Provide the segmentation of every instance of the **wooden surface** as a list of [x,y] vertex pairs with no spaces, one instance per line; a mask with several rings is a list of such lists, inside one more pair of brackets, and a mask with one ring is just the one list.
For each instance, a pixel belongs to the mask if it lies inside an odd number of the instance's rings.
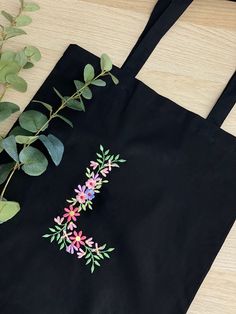
[[[180,19],[163,39],[138,75],[139,79],[161,94],[170,98],[179,104],[205,117],[208,113],[236,68],[236,3],[222,0],[195,0]],[[43,82],[69,43],[75,43],[98,55],[105,52],[111,56],[116,65],[121,66],[142,30],[156,1],[152,0],[62,0],[58,1],[46,0],[35,0],[41,6],[41,10],[31,14],[33,18],[33,24],[25,28],[29,34],[9,41],[9,47],[20,48],[27,44],[33,44],[41,49],[43,58],[34,69],[22,73],[29,83],[29,88],[26,94],[9,91],[5,98],[19,104],[23,110]],[[187,314],[236,314],[236,226],[234,226],[192,304]],[[222,127],[227,131],[236,135],[236,108],[234,108]],[[0,9],[7,9],[13,12],[17,12],[18,0],[0,0]],[[15,120],[11,119],[2,125],[0,129],[1,133],[6,132]]]

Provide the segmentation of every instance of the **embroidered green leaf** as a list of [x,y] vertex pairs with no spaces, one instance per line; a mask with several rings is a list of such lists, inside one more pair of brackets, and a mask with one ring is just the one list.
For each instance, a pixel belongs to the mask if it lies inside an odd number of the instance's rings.
[[15,23],[16,27],[23,27],[28,25],[32,23],[32,18],[26,15],[22,15],[18,16],[15,20]]
[[2,60],[0,61],[14,61],[15,59],[16,53],[12,51],[4,51],[1,55],[0,59]]
[[47,149],[55,165],[57,166],[60,164],[64,151],[64,146],[63,144],[58,138],[51,134],[47,135],[49,136],[41,135],[40,134],[39,138],[45,146]]
[[4,121],[6,119],[12,114],[20,110],[19,106],[13,103],[9,102],[0,102],[0,122]]
[[25,129],[32,132],[36,132],[41,129],[44,125],[47,126],[47,116],[38,111],[34,110],[29,110],[24,112],[20,115],[19,120],[20,126]]
[[0,60],[0,81],[1,83],[5,83],[7,82],[6,79],[9,75],[18,73],[20,69],[19,65],[15,62],[9,61],[4,61]]
[[42,236],[44,238],[48,238],[52,235],[48,234],[46,234]]
[[14,89],[20,92],[25,92],[27,89],[27,82],[21,77],[16,74],[10,74],[6,76],[6,82],[8,82],[11,86]]
[[0,201],[0,223],[2,223],[7,221],[14,217],[20,210],[20,206],[19,203],[10,201]]
[[12,135],[3,139],[1,143],[2,148],[6,151],[11,158],[17,162],[19,161],[19,157],[18,155],[16,143],[15,139],[16,138]]
[[25,4],[24,2],[23,9],[25,11],[33,12],[39,10],[40,8],[38,4],[31,2],[26,2]]
[[23,148],[19,155],[20,162],[23,163],[22,170],[27,174],[31,176],[38,176],[42,174],[47,168],[48,164],[48,162],[46,158],[43,153],[41,153],[38,149],[31,146]]
[[91,64],[87,64],[84,69],[84,80],[86,83],[93,80],[94,76],[95,76],[95,72],[93,66]]
[[107,72],[112,70],[112,62],[110,58],[107,54],[102,54],[100,61],[100,63],[102,71],[106,71]]
[[5,181],[10,173],[14,166],[14,162],[10,163],[2,164],[0,166],[0,185],[5,182]]
[[6,36],[5,38],[6,40],[17,36],[26,34],[27,33],[23,30],[19,28],[13,27],[7,27],[6,29],[5,27]]
[[29,69],[33,67],[35,65],[33,63],[29,62],[27,62],[23,67],[23,69]]
[[103,153],[104,149],[102,145],[101,146],[100,144],[100,149]]

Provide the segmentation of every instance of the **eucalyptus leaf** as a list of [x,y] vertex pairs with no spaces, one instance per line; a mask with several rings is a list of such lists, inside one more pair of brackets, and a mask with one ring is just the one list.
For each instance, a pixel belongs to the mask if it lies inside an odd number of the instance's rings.
[[32,12],[35,11],[39,10],[40,8],[38,4],[31,2],[26,2],[23,6],[23,10],[26,11]]
[[58,138],[51,134],[47,135],[49,136],[41,135],[40,134],[39,138],[47,149],[55,165],[57,166],[60,164],[64,151],[64,146],[63,144]]
[[22,128],[31,132],[35,132],[39,131],[44,125],[48,126],[46,124],[48,120],[46,115],[45,115],[38,111],[34,110],[29,110],[22,113],[19,118],[19,123]]
[[74,80],[74,83],[77,90],[78,91],[82,88],[83,88],[85,84],[84,83],[84,82],[78,80]]
[[19,161],[19,157],[18,155],[16,143],[15,138],[13,135],[10,135],[2,140],[1,144],[2,148],[6,151],[11,158],[17,162]]
[[10,85],[12,88],[20,92],[25,92],[27,89],[27,82],[21,77],[16,74],[10,74],[6,76],[6,80]]
[[7,76],[12,74],[16,75],[19,71],[20,70],[20,66],[15,62],[11,61],[2,61],[1,59],[0,64],[0,82],[2,83],[6,83],[6,78]]
[[23,69],[29,69],[35,66],[34,65],[34,64],[30,62],[27,62],[23,67]]
[[[75,99],[71,99],[67,101],[66,106],[74,110],[83,111],[85,111],[85,108],[83,103],[82,102]],[[67,97],[65,97],[65,100],[67,100]]]
[[23,27],[28,25],[32,23],[32,18],[26,15],[22,15],[18,16],[15,20],[15,23],[16,27]]
[[3,10],[2,9],[1,13],[8,21],[12,23],[14,19],[14,17],[10,14],[7,12]]
[[28,61],[27,57],[24,52],[23,50],[18,52],[17,53],[15,56],[15,60],[20,67],[25,67],[25,65],[26,65]]
[[102,71],[106,71],[107,72],[112,70],[112,62],[110,58],[107,54],[102,54],[101,56],[100,63]]
[[97,86],[102,87],[106,86],[106,82],[104,80],[100,79],[95,79],[97,80],[92,81],[91,84]]
[[20,206],[19,203],[10,201],[0,201],[0,223],[3,223],[9,220],[15,216],[20,210]]
[[12,38],[17,36],[26,34],[27,33],[23,30],[19,28],[13,27],[8,27],[6,28],[5,29],[6,35],[5,39],[8,40],[6,39]]
[[95,76],[95,72],[93,66],[91,64],[87,64],[84,69],[84,80],[85,82],[89,82],[89,81],[93,80],[94,76]]
[[15,126],[10,132],[9,135],[13,135],[15,136],[19,135],[30,136],[32,135],[32,133],[24,129],[19,126]]
[[60,93],[54,86],[53,89],[54,91],[60,99],[64,101],[64,98]]
[[82,90],[82,95],[84,98],[89,100],[92,99],[92,93],[91,89],[87,86]]
[[119,84],[119,82],[118,78],[117,78],[111,73],[109,73],[110,76],[112,80],[115,85]]
[[0,184],[3,184],[7,178],[9,174],[13,168],[14,166],[14,162],[10,162],[12,163],[1,164],[0,167]]
[[1,56],[0,60],[3,61],[9,61],[7,62],[11,61],[14,61],[16,54],[15,52],[11,51],[4,51],[1,55]]
[[53,110],[52,106],[49,104],[41,101],[35,100],[34,100],[31,102],[37,103],[42,105],[50,112],[54,111]]
[[15,137],[16,143],[20,144],[24,144],[29,145],[36,141],[39,137],[40,136],[30,136],[18,135]]
[[25,54],[30,60],[34,62],[38,62],[41,58],[41,54],[38,48],[37,48],[33,46],[27,46],[26,48],[25,46],[24,52]]
[[71,127],[73,128],[73,123],[67,118],[61,115],[57,114],[56,117],[57,117],[65,122]]
[[46,158],[43,153],[38,150],[38,149],[31,146],[29,146],[22,149],[19,155],[20,162],[23,163],[22,170],[27,174],[31,176],[38,176],[42,174],[42,173],[46,171],[48,164],[48,162]]
[[20,110],[19,106],[13,103],[9,102],[0,102],[0,122],[5,120],[6,119],[12,114]]

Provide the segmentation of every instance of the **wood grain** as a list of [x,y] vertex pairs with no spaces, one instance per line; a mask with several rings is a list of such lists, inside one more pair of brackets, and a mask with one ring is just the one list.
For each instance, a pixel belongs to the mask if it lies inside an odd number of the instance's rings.
[[[236,3],[222,0],[195,0],[188,9],[158,45],[138,75],[139,79],[161,94],[173,100],[182,106],[205,117],[213,106],[236,67]],[[62,0],[58,1],[42,0],[37,0],[41,7],[40,11],[32,13],[34,23],[26,28],[28,35],[16,38],[9,41],[8,47],[19,48],[28,44],[33,44],[39,47],[42,52],[43,58],[35,68],[30,71],[24,71],[23,75],[29,83],[29,89],[24,95],[10,90],[5,99],[17,102],[23,110],[54,66],[69,43],[76,43],[97,55],[105,52],[112,56],[114,62],[117,66],[121,66],[142,30],[155,3],[154,0],[145,1],[137,0]],[[236,314],[236,226],[234,226],[225,242],[212,267],[197,294],[187,314]],[[236,136],[236,108],[234,108],[221,127]],[[0,0],[0,9],[6,9],[14,13],[17,9],[18,0]],[[6,133],[16,119],[17,114],[1,125],[0,133]]]

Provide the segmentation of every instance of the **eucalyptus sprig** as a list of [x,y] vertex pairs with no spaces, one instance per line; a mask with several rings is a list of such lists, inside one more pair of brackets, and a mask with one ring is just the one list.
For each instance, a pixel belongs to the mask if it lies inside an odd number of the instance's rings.
[[0,147],[11,157],[12,162],[0,165],[0,184],[4,184],[0,197],[0,223],[7,221],[14,216],[20,210],[20,206],[19,202],[6,200],[4,196],[8,186],[12,178],[16,172],[21,170],[31,176],[38,176],[45,172],[48,165],[48,161],[45,155],[37,148],[32,145],[37,141],[41,141],[46,148],[54,163],[57,167],[62,159],[64,151],[64,145],[55,135],[51,134],[45,135],[43,133],[54,119],[60,119],[72,127],[73,127],[72,121],[62,115],[62,111],[66,108],[77,111],[85,111],[85,101],[92,99],[93,95],[91,86],[95,86],[102,87],[106,86],[106,82],[103,78],[109,75],[115,84],[118,84],[118,80],[111,72],[113,64],[110,58],[106,54],[102,54],[100,61],[101,71],[96,76],[94,68],[91,64],[87,64],[84,68],[83,73],[84,81],[74,80],[75,92],[70,96],[63,96],[55,87],[54,90],[60,100],[59,105],[55,107],[50,104],[36,100],[34,101],[45,107],[48,112],[48,116],[36,110],[28,110],[23,112],[19,118],[19,126],[14,127],[7,137],[1,140]]
[[27,46],[22,49],[23,50],[15,51],[11,49],[5,50],[3,49],[6,42],[10,39],[17,36],[27,34],[22,28],[28,25],[32,22],[32,18],[24,13],[27,12],[31,12],[39,10],[39,7],[36,3],[20,0],[20,5],[18,13],[14,16],[6,11],[2,10],[1,13],[4,17],[6,19],[7,25],[0,25],[0,122],[5,120],[13,113],[20,110],[19,106],[17,104],[10,102],[2,101],[8,89],[11,88],[20,92],[25,92],[27,89],[27,83],[18,73],[23,69],[29,69],[33,67],[35,63],[41,59],[41,55],[39,49],[33,46]]

